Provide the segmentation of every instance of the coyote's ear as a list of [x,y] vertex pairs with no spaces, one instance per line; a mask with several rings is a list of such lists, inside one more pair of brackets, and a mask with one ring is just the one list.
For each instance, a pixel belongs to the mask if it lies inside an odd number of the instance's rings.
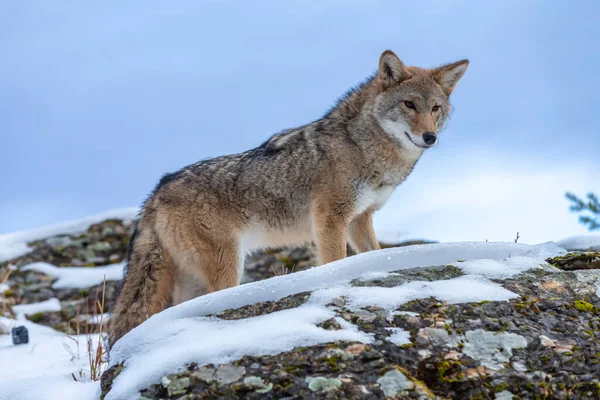
[[457,83],[463,76],[468,66],[469,61],[465,59],[457,62],[439,67],[433,70],[433,77],[436,82],[441,85],[445,93],[449,96],[454,89]]
[[410,78],[410,75],[402,62],[391,50],[387,50],[382,53],[379,61],[378,74],[378,79],[384,87],[388,87],[395,83],[398,83],[406,79]]

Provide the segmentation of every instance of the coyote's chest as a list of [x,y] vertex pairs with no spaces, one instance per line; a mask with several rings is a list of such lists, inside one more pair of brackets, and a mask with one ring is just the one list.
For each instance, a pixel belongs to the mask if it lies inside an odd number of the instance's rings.
[[380,209],[387,201],[393,192],[397,185],[389,185],[375,186],[367,184],[360,185],[356,197],[354,208],[355,216],[367,210],[371,210],[374,211]]
[[410,171],[404,169],[400,171],[389,172],[379,175],[373,180],[364,182],[358,185],[354,207],[355,216],[367,210],[376,211],[383,207],[398,185],[405,180]]

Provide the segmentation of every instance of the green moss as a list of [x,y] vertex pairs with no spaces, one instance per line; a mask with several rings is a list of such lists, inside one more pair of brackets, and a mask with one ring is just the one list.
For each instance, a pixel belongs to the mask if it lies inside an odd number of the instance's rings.
[[4,290],[3,295],[6,297],[12,297],[14,295],[14,291],[11,289],[9,289],[5,291]]
[[511,386],[509,384],[503,383],[501,383],[494,387],[494,392],[498,393],[507,390],[509,390]]
[[295,375],[298,371],[300,369],[296,366],[292,365],[286,365],[288,366],[284,366],[284,370],[288,373],[293,374]]
[[449,324],[445,324],[444,327],[446,331],[447,331],[449,335],[452,335],[452,330],[450,325]]
[[576,262],[581,262],[588,263],[600,258],[600,253],[596,252],[578,253],[569,253],[565,255],[546,259],[546,262],[555,266],[561,267],[567,264],[572,264]]
[[41,322],[44,318],[44,312],[40,312],[27,316],[27,319],[35,323],[37,323]]
[[325,362],[329,368],[332,372],[336,372],[340,371],[342,366],[344,366],[341,362],[340,364],[341,359],[339,356],[335,355],[331,355],[325,359]]
[[584,300],[575,300],[574,303],[574,307],[578,310],[582,312],[590,312],[594,313],[597,311],[596,307],[592,304]]
[[283,262],[286,267],[291,268],[295,265],[294,260],[287,256],[280,256],[279,259]]
[[[449,371],[453,369],[455,366],[462,367],[461,363],[457,361],[446,361],[441,362],[438,366],[438,376],[441,381],[445,382],[450,383],[458,381],[463,378],[459,377],[460,373],[455,376],[457,377],[450,377]],[[462,376],[464,379],[464,374]]]
[[425,393],[429,398],[436,398],[435,394],[430,390],[424,382],[412,376],[412,374],[406,369],[398,365],[395,365],[394,368],[403,374],[410,380],[419,388],[421,392]]

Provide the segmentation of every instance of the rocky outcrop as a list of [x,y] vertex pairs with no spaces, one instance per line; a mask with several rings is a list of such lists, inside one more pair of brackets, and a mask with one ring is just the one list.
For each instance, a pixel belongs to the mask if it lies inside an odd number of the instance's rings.
[[[411,301],[399,307],[392,316],[375,306],[353,311],[347,308],[343,297],[335,299],[330,305],[336,315],[374,337],[374,343],[337,342],[296,349],[275,355],[242,358],[234,362],[220,365],[186,365],[183,372],[166,376],[140,392],[142,399],[200,399],[204,398],[275,399],[330,398],[345,399],[413,398],[500,399],[537,398],[584,399],[600,397],[600,302],[596,280],[600,275],[596,270],[562,270],[547,265],[543,268],[528,271],[511,278],[493,280],[521,297],[505,302],[490,302],[447,304],[434,298]],[[362,281],[354,281],[352,285],[392,287],[411,281],[433,281],[455,278],[463,273],[455,265],[397,271],[388,276]],[[224,319],[243,319],[301,306],[311,296],[308,291],[276,301],[260,303],[221,313],[217,317]],[[579,254],[547,260],[563,268],[572,269],[572,265],[563,261],[595,260],[596,254]],[[325,329],[339,329],[339,323],[333,318],[318,325]],[[111,370],[102,384],[108,388],[116,374]],[[406,338],[398,338],[398,330],[410,332]]]
[[[544,398],[571,399],[600,398],[600,302],[598,285],[600,254],[577,252],[548,260],[545,268],[531,270],[510,278],[493,280],[521,297],[509,301],[450,304],[431,298],[410,301],[397,308],[392,315],[375,305],[354,309],[347,307],[344,297],[335,298],[328,306],[337,316],[317,324],[322,329],[337,330],[344,321],[375,338],[371,344],[343,341],[298,348],[275,355],[245,356],[233,362],[219,365],[188,364],[141,390],[141,399],[259,398],[263,399],[298,398],[373,399],[385,398],[456,398],[491,399]],[[58,289],[51,287],[55,279],[39,272],[19,270],[23,266],[39,260],[63,267],[77,266],[90,268],[124,261],[133,225],[119,220],[108,220],[90,227],[86,232],[72,235],[61,235],[30,243],[33,252],[0,264],[0,278],[7,276],[8,289],[3,292],[0,312],[10,316],[12,305],[33,303],[55,298],[60,299],[61,311],[39,313],[27,316],[30,320],[66,332],[72,329],[74,320],[84,314],[86,299],[94,299],[102,286],[86,289]],[[245,283],[293,273],[315,265],[314,247],[301,248],[273,250],[257,253],[247,259]],[[464,273],[455,264],[411,269],[351,282],[355,286],[395,287],[411,281],[435,281],[455,278]],[[311,297],[311,292],[304,292],[275,301],[259,303],[225,311],[214,316],[226,320],[239,320],[302,306]],[[102,396],[109,392],[115,379],[127,365],[120,363],[106,371],[102,379]],[[111,312],[120,282],[108,281],[106,287],[104,312]]]

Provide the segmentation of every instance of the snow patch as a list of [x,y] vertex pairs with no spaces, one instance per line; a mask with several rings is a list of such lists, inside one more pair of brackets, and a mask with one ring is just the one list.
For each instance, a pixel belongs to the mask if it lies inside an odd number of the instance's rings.
[[325,330],[315,325],[336,315],[332,311],[320,306],[306,305],[297,308],[241,320],[221,320],[214,317],[203,317],[172,320],[160,329],[143,332],[143,340],[135,342],[127,341],[127,347],[121,346],[117,353],[120,358],[127,355],[126,367],[113,383],[113,387],[106,399],[126,399],[139,397],[136,391],[153,382],[157,382],[166,374],[178,370],[185,364],[193,361],[201,365],[208,363],[219,364],[230,362],[240,358],[244,355],[254,355],[275,354],[299,347],[344,340],[370,343],[372,338],[351,325],[347,325],[340,330]]
[[40,228],[12,233],[8,234],[0,235],[0,263],[26,254],[32,251],[26,243],[62,234],[73,234],[85,231],[92,225],[108,219],[134,220],[140,208],[132,207],[107,211],[103,213],[75,220]]
[[434,297],[439,300],[451,303],[476,302],[485,300],[494,301],[505,301],[518,296],[500,285],[492,282],[483,277],[474,275],[466,275],[456,278],[431,282],[421,281],[412,281],[396,287],[337,287],[315,291],[309,301],[324,305],[329,303],[335,298],[343,296],[346,301],[346,307],[355,311],[363,307],[372,306],[378,306],[392,311],[401,305],[409,301],[421,298]]
[[400,328],[388,328],[388,329],[391,333],[391,334],[387,339],[392,343],[399,346],[406,344],[411,343],[410,338],[410,332]]
[[[11,335],[0,335],[0,395],[0,399],[66,399],[89,400],[98,398],[99,390],[99,382],[75,382],[70,374],[79,377],[79,371],[88,371],[87,339],[84,335],[68,337],[64,334],[47,327],[26,320],[18,321],[0,316],[0,324],[4,330],[9,332],[15,326],[25,326],[29,332],[29,344],[13,345]],[[93,352],[97,346],[97,335],[92,335]],[[79,341],[79,348],[75,342]]]
[[61,310],[61,305],[59,299],[55,298],[50,298],[48,300],[36,303],[17,305],[13,306],[12,309],[19,319],[22,319],[26,316],[31,315],[42,312],[56,312]]
[[524,257],[518,256],[500,260],[487,259],[468,261],[456,264],[465,274],[478,274],[493,279],[504,279],[512,277],[531,269],[540,268],[542,265],[541,260],[528,257]]
[[125,262],[110,265],[102,267],[96,267],[92,268],[86,267],[57,267],[51,264],[43,262],[32,263],[20,269],[23,271],[36,271],[59,279],[53,283],[52,287],[56,289],[73,288],[87,288],[98,285],[103,283],[105,276],[107,281],[118,281],[122,279]]

